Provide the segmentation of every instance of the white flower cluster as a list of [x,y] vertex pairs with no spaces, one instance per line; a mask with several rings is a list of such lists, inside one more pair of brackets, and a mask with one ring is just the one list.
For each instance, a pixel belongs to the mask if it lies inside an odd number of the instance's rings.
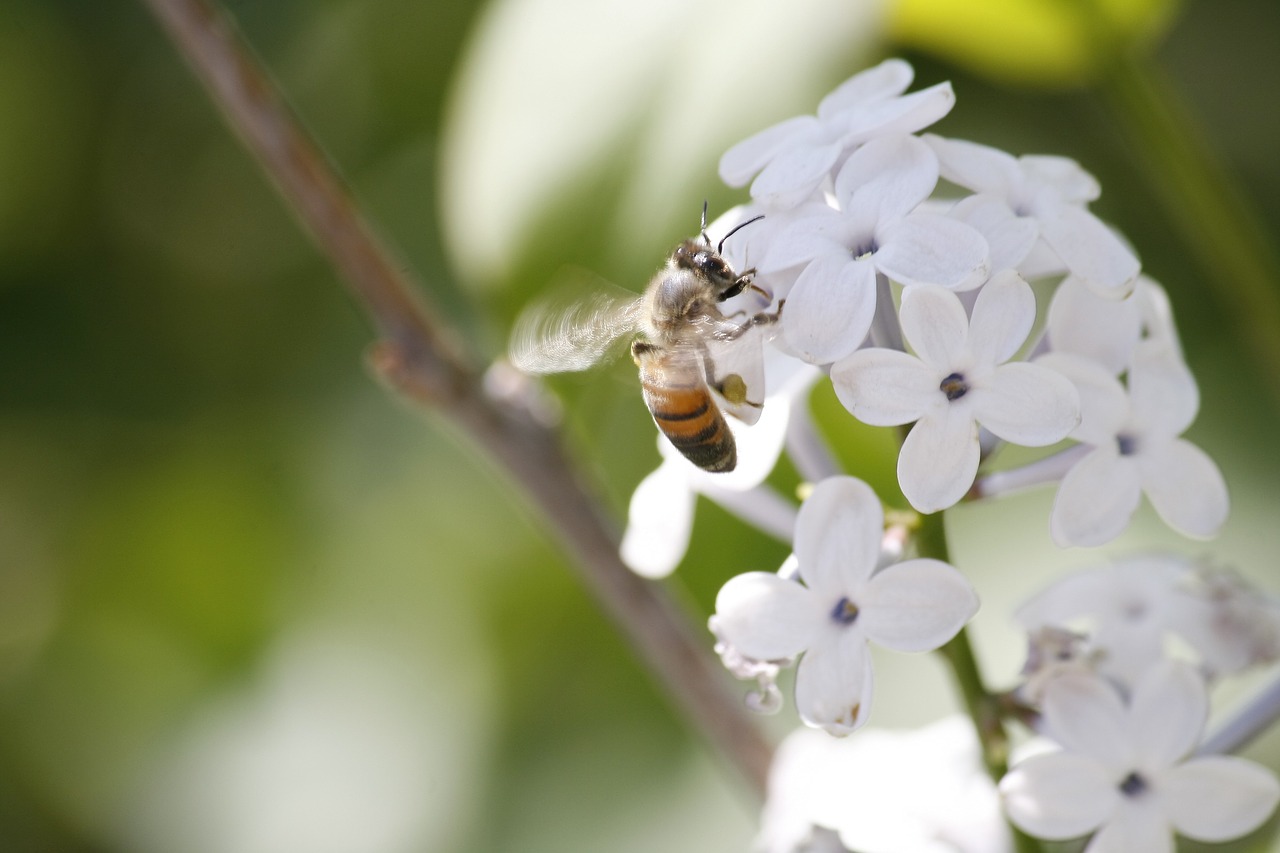
[[[727,581],[709,623],[729,671],[758,681],[757,708],[777,710],[779,671],[795,665],[795,705],[805,724],[842,737],[862,728],[871,709],[874,680],[868,644],[906,652],[934,651],[955,638],[979,607],[976,593],[956,567],[910,550],[912,522],[890,520],[870,486],[841,472],[808,414],[807,395],[825,374],[847,412],[866,425],[904,428],[896,474],[905,499],[921,514],[1043,483],[1059,483],[1048,527],[1059,546],[1098,546],[1125,530],[1144,493],[1167,525],[1188,537],[1211,538],[1227,519],[1228,499],[1223,477],[1209,456],[1181,437],[1199,410],[1198,388],[1186,364],[1165,293],[1147,277],[1126,241],[1087,208],[1101,193],[1095,179],[1066,157],[1015,156],[978,144],[921,133],[955,104],[949,83],[906,94],[914,73],[906,62],[893,59],[848,80],[821,102],[815,115],[786,120],[732,147],[721,160],[721,176],[732,186],[750,185],[751,201],[706,228],[733,268],[754,270],[753,286],[722,306],[724,317],[770,317],[705,343],[709,372],[739,377],[759,406],[734,425],[739,467],[729,475],[701,472],[660,437],[664,462],[634,493],[621,555],[638,572],[656,578],[674,571],[687,549],[699,493],[790,544],[793,552],[777,572],[748,572]],[[1226,675],[1280,658],[1280,610],[1229,574],[1154,555],[1069,578],[1045,590],[1017,614],[1032,643],[1025,680],[1004,698],[1063,749],[1026,760],[995,785],[971,785],[978,759],[964,761],[963,788],[1041,839],[1067,839],[1095,833],[1088,850],[1170,850],[1175,832],[1206,841],[1236,837],[1259,825],[1276,806],[1280,790],[1271,772],[1233,757],[1193,755],[1205,727],[1207,686]],[[907,814],[887,801],[893,786],[867,786],[851,762],[822,749],[812,733],[780,755],[760,843],[764,850],[1005,850],[1010,840],[999,829],[977,844],[946,830],[954,817],[916,808],[877,838],[875,816]],[[766,482],[784,449],[810,490],[799,508]],[[996,469],[992,460],[1004,444],[1046,447],[1066,443],[1020,469]],[[1171,639],[1194,654],[1190,663],[1169,657]]]
[[[1207,687],[1224,676],[1280,659],[1280,602],[1269,600],[1232,573],[1158,553],[1130,558],[1108,567],[1073,574],[1044,590],[1021,608],[1016,617],[1031,636],[1031,652],[1018,695],[1038,721],[1037,729],[1060,748],[1018,762],[999,785],[1009,819],[1030,834],[1047,839],[1067,839],[1094,833],[1088,851],[1173,850],[1173,832],[1202,841],[1227,841],[1257,828],[1280,803],[1280,784],[1269,770],[1239,758],[1197,754],[1208,713]],[[1181,659],[1188,650],[1197,657],[1193,664]]]
[[[905,498],[921,513],[944,510],[967,496],[992,496],[1029,485],[1060,480],[1050,527],[1059,545],[1104,545],[1124,531],[1144,492],[1169,526],[1191,537],[1212,537],[1226,519],[1228,502],[1223,476],[1204,453],[1181,437],[1198,411],[1198,388],[1185,364],[1167,299],[1124,242],[1086,207],[1101,194],[1096,180],[1068,158],[1041,156],[1014,157],[991,147],[918,133],[950,111],[955,97],[948,83],[905,95],[913,70],[902,60],[889,60],[848,80],[821,102],[816,115],[786,120],[732,147],[721,160],[721,176],[733,187],[750,183],[752,202],[728,213],[707,230],[714,240],[751,217],[764,216],[729,239],[724,254],[737,269],[755,268],[755,284],[770,294],[781,315],[766,346],[764,330],[715,349],[717,361],[764,362],[741,370],[771,425],[754,441],[748,429],[737,430],[744,476],[702,475],[674,454],[634,496],[624,560],[645,575],[661,576],[673,570],[684,554],[692,521],[693,493],[701,493],[785,539],[795,514],[762,484],[786,444],[802,473],[812,481],[837,472],[805,463],[824,458],[786,418],[805,417],[803,401],[819,373],[802,362],[828,373],[840,400],[854,417],[875,427],[913,424],[899,456],[898,477]],[[1003,442],[1041,448],[1066,439],[1079,444],[1019,470],[978,473]],[[1028,280],[1053,296],[1038,330],[1036,297]]]
[[824,839],[832,851],[1007,851],[1013,848],[997,817],[1002,810],[1019,829],[1044,840],[1065,840],[1092,834],[1086,852],[1172,851],[1174,833],[1209,843],[1238,837],[1259,827],[1280,803],[1280,785],[1271,771],[1244,759],[1210,753],[1201,739],[1208,713],[1207,688],[1227,675],[1280,659],[1280,603],[1257,592],[1233,573],[1154,553],[1068,576],[1027,602],[1016,615],[1032,640],[1023,682],[1008,695],[1041,736],[996,787],[983,771],[971,724],[948,719],[912,733],[865,729],[839,742],[811,730],[796,731],[778,748],[758,846],[769,853],[809,850]]

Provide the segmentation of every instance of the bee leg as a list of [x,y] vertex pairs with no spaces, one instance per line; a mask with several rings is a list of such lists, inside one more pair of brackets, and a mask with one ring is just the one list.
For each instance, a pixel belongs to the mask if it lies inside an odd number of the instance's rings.
[[[717,341],[730,342],[737,339],[754,327],[773,324],[780,319],[785,299],[779,302],[778,309],[773,312],[761,312],[747,319],[738,325],[726,330],[719,330],[713,335]],[[728,320],[739,315],[734,314]]]
[[727,288],[717,296],[717,302],[723,302],[736,296],[746,290],[751,290],[770,301],[773,295],[767,290],[755,284],[753,280],[756,270],[752,268],[745,271]]
[[762,407],[763,403],[747,400],[748,389],[745,380],[738,373],[731,373],[721,378],[715,376],[715,366],[708,351],[704,348],[702,352],[705,373],[712,388],[720,394],[726,400],[735,405],[746,405],[758,408]]
[[718,302],[723,302],[736,296],[749,287],[762,293],[761,289],[752,284],[751,278],[755,273],[754,268],[743,272],[737,279],[716,297]]
[[635,340],[631,346],[631,354],[634,363],[639,366],[643,357],[657,349],[653,344],[643,340]]

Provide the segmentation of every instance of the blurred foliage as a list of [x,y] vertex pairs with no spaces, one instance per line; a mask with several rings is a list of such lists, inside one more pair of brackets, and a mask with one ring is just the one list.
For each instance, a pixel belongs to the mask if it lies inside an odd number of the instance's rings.
[[[742,850],[755,819],[741,790],[715,772],[538,530],[535,513],[454,434],[385,396],[361,367],[369,328],[140,5],[69,0],[8,0],[0,10],[0,851],[287,851],[301,837],[320,850]],[[388,0],[229,4],[243,30],[404,258],[483,358],[495,357],[517,308],[573,265],[639,289],[709,196],[713,213],[744,197],[719,185],[714,163],[724,145],[774,120],[811,109],[827,87],[897,47],[883,39],[887,25],[913,48],[919,86],[953,79],[959,106],[938,131],[1022,151],[1073,155],[1102,179],[1101,214],[1119,224],[1172,295],[1205,400],[1193,437],[1219,459],[1233,488],[1236,515],[1214,553],[1274,587],[1275,418],[1227,321],[1200,294],[1206,284],[1170,231],[1111,119],[1087,90],[1043,92],[1025,84],[1077,80],[1088,66],[1088,45],[1054,24],[1066,3],[989,5],[990,27],[948,3],[903,2],[886,22],[881,6],[815,2],[792,14],[720,3],[613,4],[656,17],[630,32],[607,14],[575,17],[558,10],[556,51],[512,23],[536,20],[545,3]],[[1122,3],[1132,33],[1170,31],[1156,54],[1241,179],[1272,233],[1280,233],[1280,115],[1273,107],[1280,11],[1272,0],[1191,4],[1172,25],[1166,4]],[[1055,553],[1047,541],[1044,492],[960,512],[952,519],[956,556],[985,597],[977,640],[997,679],[1011,678],[1020,652],[1002,614],[1059,568],[1087,563],[1088,555]],[[552,381],[565,402],[567,433],[615,516],[659,456],[629,365]],[[788,550],[703,502],[679,584],[703,613],[730,573],[775,567]],[[884,658],[875,723],[913,725],[937,717],[948,691],[934,660]],[[895,475],[882,432],[851,426],[827,389],[812,404],[848,465],[890,495]],[[402,733],[405,768],[285,749],[297,732]],[[535,132],[552,153],[577,152],[508,212],[501,193],[469,183],[487,170],[509,182],[549,165],[520,159]],[[592,45],[601,73],[550,74],[574,44]],[[464,124],[489,109],[482,158],[468,164]],[[527,95],[519,123],[484,92],[490,84]],[[1172,542],[1147,516],[1121,546]],[[1044,64],[1032,70],[991,45],[1017,45]],[[164,815],[194,815],[209,806],[192,837]],[[311,697],[355,697],[321,719]],[[364,819],[369,847],[342,847]],[[575,147],[594,115],[598,145]],[[943,28],[957,44],[944,50],[931,33]],[[1255,751],[1278,758],[1273,736]],[[280,814],[308,824],[295,836]],[[408,803],[381,793],[395,781]]]
[[1148,47],[1166,32],[1180,3],[1170,0],[998,0],[977,4],[956,0],[901,0],[891,5],[889,35],[906,47],[931,53],[978,74],[1011,84],[1039,87],[1073,87],[1098,78],[1113,59],[1105,43],[1129,50]]

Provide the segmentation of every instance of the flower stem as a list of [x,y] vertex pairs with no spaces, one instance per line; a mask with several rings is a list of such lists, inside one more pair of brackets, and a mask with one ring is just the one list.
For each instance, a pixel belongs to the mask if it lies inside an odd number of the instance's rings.
[[1208,737],[1197,750],[1198,755],[1228,754],[1240,750],[1280,718],[1280,676],[1273,679],[1241,707],[1233,712],[1219,727],[1214,734]]
[[[939,650],[952,671],[966,711],[973,722],[978,735],[985,767],[994,782],[998,783],[1008,770],[1009,740],[1002,718],[999,700],[984,685],[976,658],[966,629],[962,629],[957,635]],[[922,516],[916,539],[918,555],[950,562],[943,513]],[[1016,851],[1027,853],[1040,850],[1039,842],[1010,825]]]

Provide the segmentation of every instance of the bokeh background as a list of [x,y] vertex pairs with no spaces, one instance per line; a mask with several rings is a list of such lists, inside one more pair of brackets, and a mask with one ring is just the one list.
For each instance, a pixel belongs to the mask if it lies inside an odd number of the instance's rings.
[[[123,0],[8,0],[0,5],[0,851],[259,853],[745,850],[757,820],[749,795],[687,732],[552,547],[531,507],[457,436],[387,395],[362,366],[371,330],[140,3]],[[1217,544],[1182,543],[1145,512],[1109,554],[1154,545],[1215,557],[1277,593],[1277,402],[1230,309],[1232,282],[1203,267],[1105,94],[1105,42],[1072,2],[776,2],[585,0],[237,0],[228,6],[297,109],[479,360],[499,356],[512,317],[531,295],[584,270],[638,290],[673,243],[694,230],[704,197],[714,213],[746,197],[718,184],[714,163],[727,145],[778,119],[811,110],[831,85],[890,54],[911,59],[919,86],[952,79],[959,106],[936,130],[1024,153],[1066,153],[1099,176],[1105,190],[1095,209],[1123,229],[1172,297],[1204,404],[1190,436],[1221,463],[1233,492],[1233,516]],[[1104,33],[1147,54],[1230,172],[1267,235],[1280,234],[1280,7],[1272,0],[1211,0],[1182,4],[1117,0],[1098,4]],[[1051,490],[953,512],[954,556],[984,597],[975,640],[995,682],[1012,680],[1021,650],[1008,610],[1061,571],[1096,563],[1104,553],[1054,550],[1046,533]],[[552,382],[565,403],[565,429],[608,509],[622,519],[630,491],[659,459],[629,364]],[[730,574],[777,567],[788,550],[703,501],[690,554],[673,585],[701,613]],[[953,708],[944,674],[931,657],[884,657],[873,725],[918,726]],[[850,470],[891,489],[893,465],[883,435],[850,426],[827,389],[813,403]],[[1249,753],[1280,767],[1280,739],[1267,737]],[[787,710],[768,724],[780,733],[795,723]]]

